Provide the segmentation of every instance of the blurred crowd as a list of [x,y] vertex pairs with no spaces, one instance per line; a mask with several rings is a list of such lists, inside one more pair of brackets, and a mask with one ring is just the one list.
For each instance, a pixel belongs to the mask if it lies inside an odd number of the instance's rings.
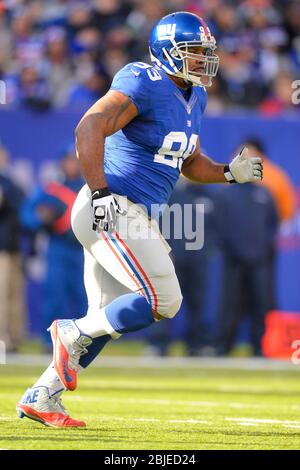
[[291,98],[293,81],[299,77],[300,67],[300,0],[130,0],[51,0],[0,0],[0,78],[6,83],[6,100],[9,107],[25,106],[40,110],[67,106],[87,108],[107,91],[113,76],[126,63],[137,60],[149,62],[148,51],[149,32],[158,19],[171,12],[185,10],[204,16],[217,40],[220,61],[220,71],[210,91],[208,113],[218,113],[228,109],[255,108],[265,115],[277,115],[283,112],[299,113],[299,106],[293,105]]

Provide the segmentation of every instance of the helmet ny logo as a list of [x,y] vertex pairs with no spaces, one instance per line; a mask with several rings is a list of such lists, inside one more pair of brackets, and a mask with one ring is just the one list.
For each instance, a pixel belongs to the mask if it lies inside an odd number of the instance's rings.
[[162,24],[164,25],[159,25],[157,29],[158,31],[158,39],[161,40],[168,40],[174,38],[175,38],[176,26],[176,24]]

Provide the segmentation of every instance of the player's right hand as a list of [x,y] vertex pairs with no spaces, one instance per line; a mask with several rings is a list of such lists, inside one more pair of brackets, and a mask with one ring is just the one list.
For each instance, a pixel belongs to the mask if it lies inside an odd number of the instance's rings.
[[112,232],[116,227],[117,219],[117,212],[121,215],[125,215],[127,213],[120,206],[107,187],[92,191],[92,198],[91,202],[92,210],[92,229],[95,231],[99,230],[108,231]]

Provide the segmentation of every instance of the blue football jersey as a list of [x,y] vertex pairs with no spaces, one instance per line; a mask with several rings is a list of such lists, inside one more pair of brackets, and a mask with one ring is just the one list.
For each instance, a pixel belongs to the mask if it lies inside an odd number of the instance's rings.
[[122,129],[106,139],[105,146],[105,172],[110,190],[118,194],[126,196],[135,203],[144,205],[150,214],[152,204],[158,205],[166,204],[176,183],[180,173],[182,162],[194,152],[200,131],[201,119],[206,105],[207,95],[204,87],[192,87],[192,91],[188,102],[184,97],[183,93],[167,75],[157,67],[140,62],[135,62],[127,65],[116,74],[110,89],[121,92],[129,97],[138,109],[139,115]]

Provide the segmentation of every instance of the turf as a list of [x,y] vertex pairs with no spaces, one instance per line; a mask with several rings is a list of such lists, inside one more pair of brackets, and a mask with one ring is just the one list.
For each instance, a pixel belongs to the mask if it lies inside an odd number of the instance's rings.
[[14,405],[26,387],[32,384],[41,371],[42,367],[0,366],[0,448],[9,449],[104,449],[108,450],[153,449],[183,450],[214,449],[300,449],[300,436],[299,371],[244,371],[220,369],[182,368],[161,369],[157,368],[92,368],[80,377],[80,388],[75,392],[67,392],[64,397],[64,402],[72,416],[87,421],[87,428],[82,430],[77,429],[59,430],[48,428],[30,420],[17,418]]

